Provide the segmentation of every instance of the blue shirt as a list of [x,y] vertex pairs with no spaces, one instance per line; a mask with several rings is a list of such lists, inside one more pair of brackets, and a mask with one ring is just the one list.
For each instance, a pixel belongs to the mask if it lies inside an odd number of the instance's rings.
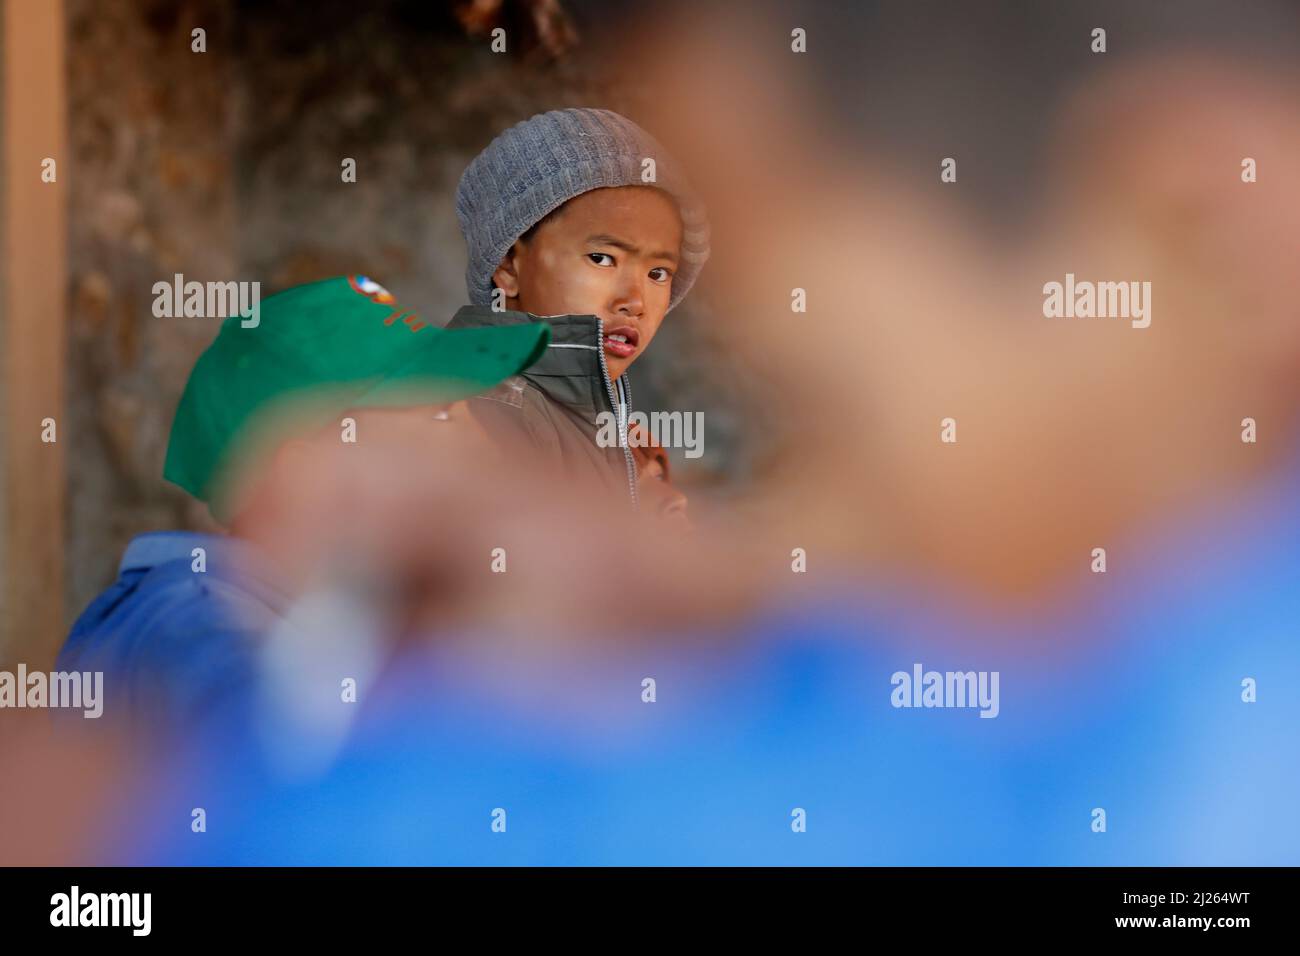
[[191,727],[215,714],[230,713],[234,702],[250,695],[258,669],[258,654],[268,631],[280,618],[288,601],[259,557],[247,543],[222,535],[170,531],[145,534],[133,539],[120,562],[117,580],[91,603],[75,623],[59,655],[56,668],[62,671],[104,671],[104,721],[118,727],[168,732]]

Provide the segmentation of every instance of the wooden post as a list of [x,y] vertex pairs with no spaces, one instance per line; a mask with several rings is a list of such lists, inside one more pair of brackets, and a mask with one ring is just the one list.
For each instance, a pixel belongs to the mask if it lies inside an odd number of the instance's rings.
[[[0,482],[4,513],[0,517],[0,664],[22,659],[34,667],[49,667],[64,635],[64,552],[65,448],[77,440],[65,430],[64,412],[68,177],[73,174],[67,149],[65,59],[66,32],[63,0],[3,0],[2,51],[2,158],[0,164],[3,256],[0,268]],[[42,442],[42,420],[55,420],[57,442]],[[42,181],[45,160],[54,160],[54,182]]]

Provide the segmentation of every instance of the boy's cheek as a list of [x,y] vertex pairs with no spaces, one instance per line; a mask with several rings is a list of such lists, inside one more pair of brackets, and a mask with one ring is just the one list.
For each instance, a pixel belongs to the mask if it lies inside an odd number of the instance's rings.
[[539,315],[586,314],[601,314],[607,295],[606,285],[597,278],[574,270],[561,273],[552,273],[542,276],[531,291],[530,302],[534,307],[527,310]]
[[641,327],[642,334],[637,354],[642,354],[647,350],[657,334],[660,322],[656,322],[652,325],[643,323]]

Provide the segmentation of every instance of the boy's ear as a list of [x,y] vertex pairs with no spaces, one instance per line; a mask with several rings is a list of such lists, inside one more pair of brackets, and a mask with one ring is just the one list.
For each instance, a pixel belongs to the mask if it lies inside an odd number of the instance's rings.
[[516,241],[492,275],[492,279],[495,286],[503,291],[507,298],[518,298],[519,285],[517,257],[521,247],[520,241]]

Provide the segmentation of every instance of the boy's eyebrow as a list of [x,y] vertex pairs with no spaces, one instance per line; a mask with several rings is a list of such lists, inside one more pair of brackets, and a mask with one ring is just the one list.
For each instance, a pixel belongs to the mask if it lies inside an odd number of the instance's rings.
[[[610,234],[596,234],[588,237],[586,241],[590,244],[609,245],[637,255],[642,251],[631,243]],[[678,261],[678,254],[667,251],[661,251],[652,254],[650,258],[665,259],[676,265]]]

